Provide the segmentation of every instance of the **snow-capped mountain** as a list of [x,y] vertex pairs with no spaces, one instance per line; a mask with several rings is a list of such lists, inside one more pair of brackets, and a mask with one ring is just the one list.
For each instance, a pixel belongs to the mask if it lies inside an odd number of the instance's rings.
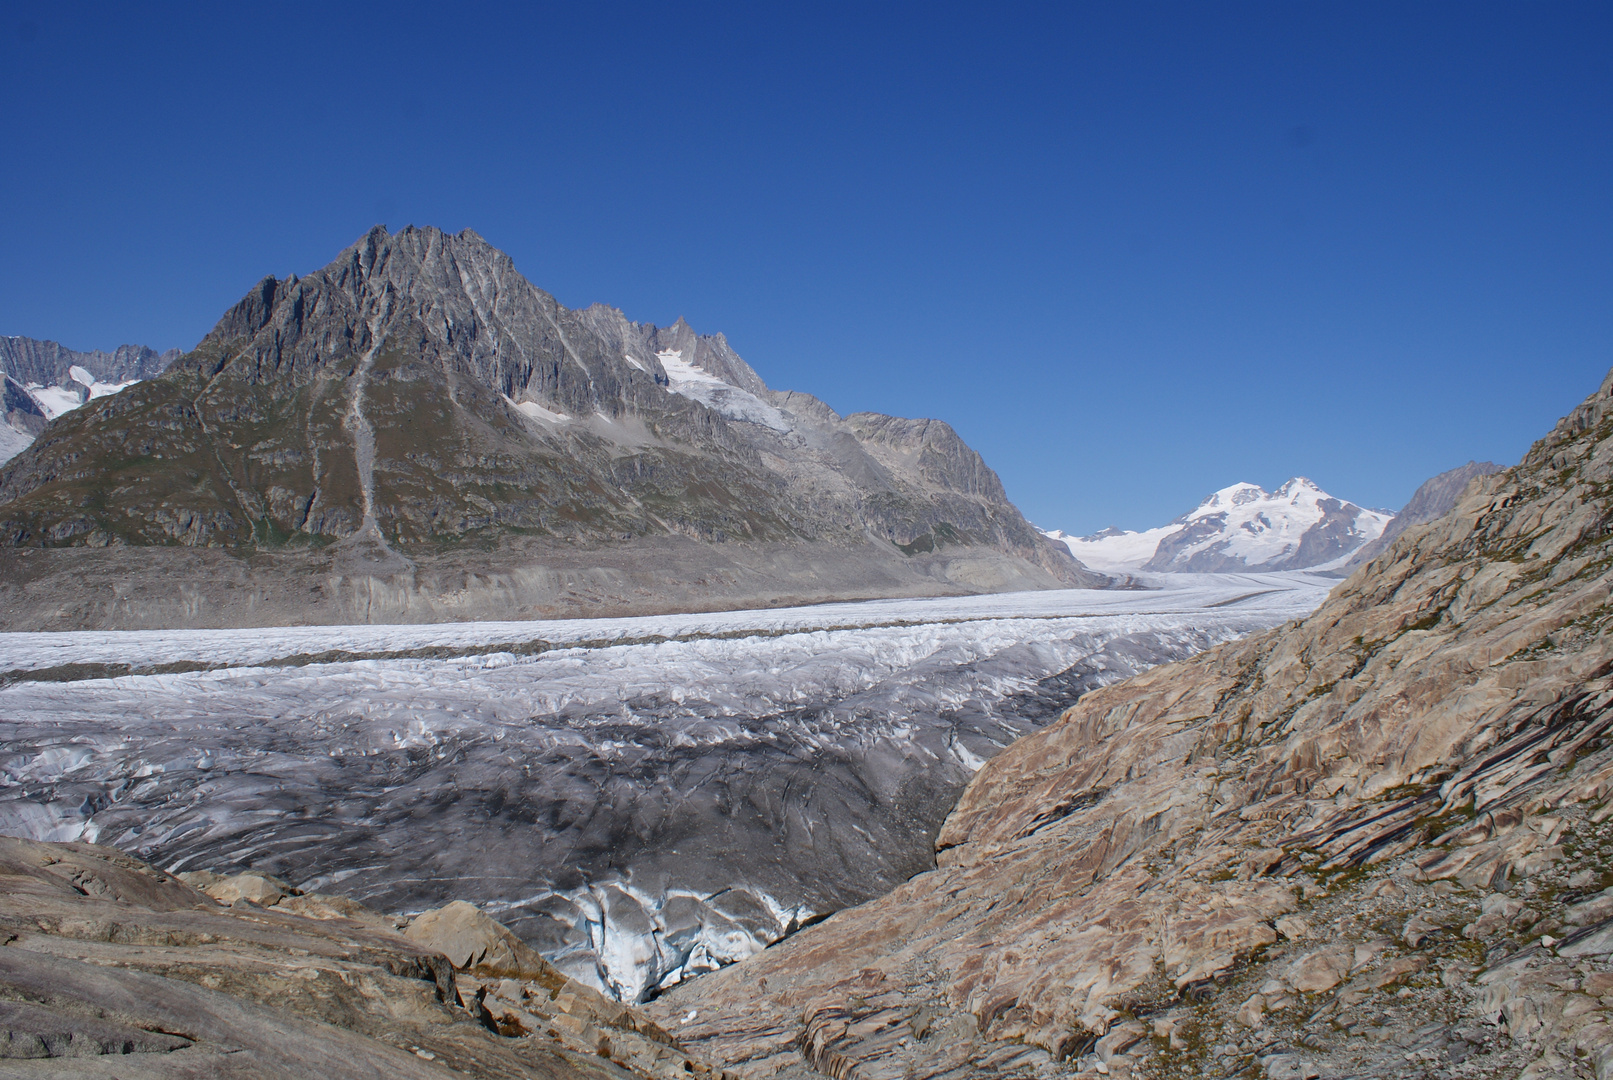
[[1065,544],[1076,557],[1091,568],[1108,573],[1136,571],[1169,572],[1224,572],[1248,570],[1325,569],[1345,562],[1358,550],[1381,535],[1394,515],[1386,511],[1365,509],[1335,498],[1304,477],[1294,477],[1271,493],[1252,483],[1238,483],[1212,493],[1193,510],[1165,526],[1143,531],[1125,531],[1112,528],[1084,537],[1073,537],[1056,530],[1044,534]]

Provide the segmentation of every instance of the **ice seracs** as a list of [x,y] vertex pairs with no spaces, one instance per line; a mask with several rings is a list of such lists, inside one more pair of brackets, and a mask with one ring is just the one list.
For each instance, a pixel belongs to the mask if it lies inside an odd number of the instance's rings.
[[1305,477],[1294,477],[1272,492],[1244,481],[1213,492],[1194,509],[1166,526],[1143,531],[1124,531],[1112,528],[1084,537],[1072,537],[1057,530],[1043,534],[1061,542],[1086,565],[1104,572],[1233,572],[1247,570],[1327,569],[1345,562],[1359,549],[1379,537],[1394,515],[1336,499]]

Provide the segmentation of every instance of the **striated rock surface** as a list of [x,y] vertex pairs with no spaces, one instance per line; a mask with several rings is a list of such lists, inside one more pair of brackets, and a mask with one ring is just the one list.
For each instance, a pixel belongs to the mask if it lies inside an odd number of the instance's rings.
[[837,1077],[998,1076],[1033,1071],[1148,1076],[1613,1076],[1613,907],[1602,890],[1613,884],[1613,607],[1613,376],[1511,470],[1475,481],[1450,515],[1408,530],[1306,619],[1090,693],[1052,725],[1017,741],[980,770],[938,835],[938,865],[878,900],[840,913],[748,961],[675,989],[651,1007],[695,1049],[750,1076],[826,1074]]
[[[529,951],[513,962],[495,950],[513,935],[474,909],[424,913],[411,925],[340,897],[304,894],[264,875],[187,874],[183,881],[111,849],[88,844],[52,844],[0,838],[0,1077],[329,1078],[645,1078],[717,1077],[722,1074],[683,1053],[676,1040],[649,1019],[566,978]],[[443,925],[452,926],[452,944],[473,946],[456,966],[436,946]]]
[[[809,394],[772,392],[720,335],[635,323],[603,304],[571,311],[521,277],[508,257],[471,232],[375,228],[325,268],[304,278],[264,279],[165,374],[54,420],[31,448],[0,469],[0,541],[37,552],[5,581],[5,626],[123,626],[81,606],[85,580],[118,580],[141,625],[260,625],[265,623],[427,621],[473,617],[533,617],[596,610],[630,612],[858,597],[949,594],[1106,583],[1024,522],[990,468],[944,422],[860,414],[842,417]],[[198,601],[184,611],[165,605],[179,580],[194,581]],[[626,567],[648,562],[678,585],[625,579]],[[604,579],[593,605],[565,588],[576,580]],[[195,575],[194,550],[220,555]],[[250,578],[250,603],[229,583]]]

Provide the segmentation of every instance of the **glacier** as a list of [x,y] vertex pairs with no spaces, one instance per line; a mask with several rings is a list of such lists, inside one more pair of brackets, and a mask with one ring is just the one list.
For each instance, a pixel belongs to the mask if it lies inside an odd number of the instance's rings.
[[624,1001],[644,1000],[685,978],[742,959],[810,921],[885,892],[931,864],[935,832],[971,773],[1013,739],[1050,721],[1083,693],[1146,668],[1309,613],[1335,581],[1292,573],[1139,575],[1145,589],[1052,591],[614,619],[340,627],[0,634],[0,834],[110,843],[170,869],[267,870],[309,890],[343,893],[383,910],[412,912],[460,898],[482,905],[570,974]]

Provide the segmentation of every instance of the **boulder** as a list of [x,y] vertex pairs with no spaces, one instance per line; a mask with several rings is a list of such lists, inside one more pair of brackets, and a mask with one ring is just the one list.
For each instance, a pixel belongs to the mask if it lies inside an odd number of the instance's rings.
[[404,936],[417,944],[443,953],[457,969],[554,983],[556,988],[568,981],[536,952],[522,942],[506,927],[489,917],[474,905],[464,901],[454,901],[441,908],[426,911],[414,918],[404,930]]
[[1352,968],[1354,961],[1354,949],[1342,946],[1335,946],[1317,950],[1300,957],[1290,965],[1285,975],[1285,981],[1296,990],[1315,993],[1326,991],[1341,983]]

